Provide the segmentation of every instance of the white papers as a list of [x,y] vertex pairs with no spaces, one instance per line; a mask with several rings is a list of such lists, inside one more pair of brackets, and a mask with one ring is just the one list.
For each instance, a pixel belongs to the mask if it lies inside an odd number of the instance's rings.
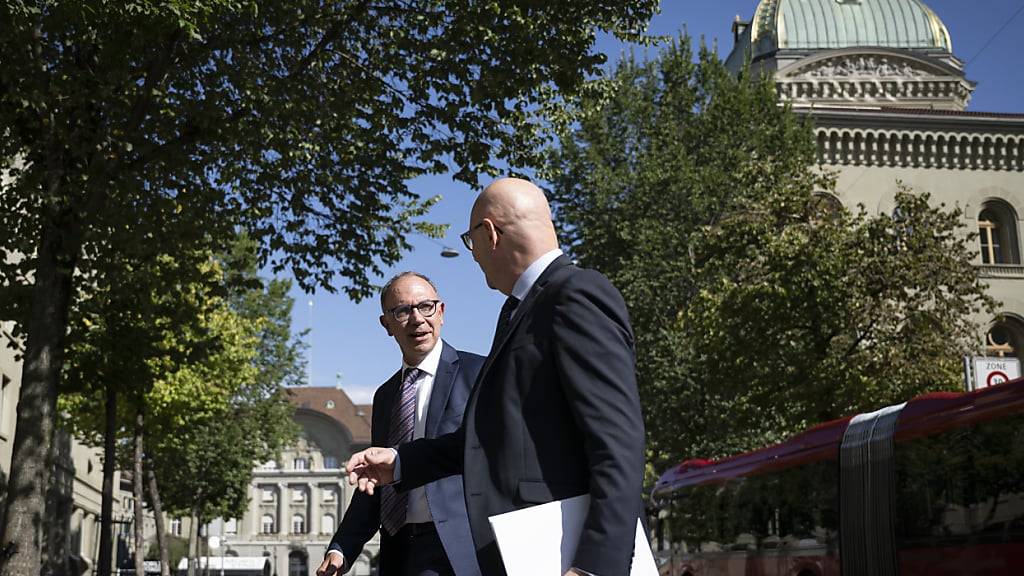
[[[489,518],[508,576],[561,576],[570,568],[589,507],[590,499],[589,494],[556,501],[494,516]],[[641,523],[638,518],[635,540],[631,576],[657,576],[658,572],[652,553]]]

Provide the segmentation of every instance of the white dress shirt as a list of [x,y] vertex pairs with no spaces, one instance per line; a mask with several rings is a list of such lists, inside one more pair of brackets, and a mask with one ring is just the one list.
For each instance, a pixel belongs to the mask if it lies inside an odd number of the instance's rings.
[[[520,303],[524,300],[539,277],[554,260],[563,254],[561,250],[556,248],[542,255],[533,262],[519,277],[512,288],[511,295],[518,299]],[[517,309],[513,311],[511,316],[514,316]]]

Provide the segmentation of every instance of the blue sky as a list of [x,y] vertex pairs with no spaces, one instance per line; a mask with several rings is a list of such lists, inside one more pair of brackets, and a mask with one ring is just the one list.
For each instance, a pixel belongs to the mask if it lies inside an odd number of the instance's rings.
[[[476,191],[443,175],[416,179],[412,189],[424,197],[442,195],[442,200],[431,213],[431,221],[451,224],[447,238],[439,242],[414,236],[414,247],[389,274],[412,268],[433,278],[447,306],[443,337],[457,348],[485,354],[490,344],[497,315],[504,296],[487,288],[478,267],[462,247],[457,235],[467,228],[469,211]],[[308,338],[312,386],[340,386],[358,403],[371,403],[373,391],[401,365],[396,344],[378,324],[379,304],[376,300],[355,304],[342,295],[320,292],[310,295],[295,291],[294,330],[311,329]],[[1020,39],[1024,37],[1024,13],[1009,21],[1024,5],[1024,0],[925,0],[950,29],[955,54],[967,63],[967,77],[979,84],[970,105],[970,110],[1024,113],[1024,60],[1021,56]],[[685,25],[691,36],[717,40],[723,58],[732,47],[731,24],[737,14],[749,20],[757,5],[757,0],[662,0],[661,13],[651,21],[651,34],[678,35]],[[608,54],[610,67],[628,47],[607,36],[598,40],[598,49]],[[462,255],[448,260],[439,256],[442,245],[458,248]]]

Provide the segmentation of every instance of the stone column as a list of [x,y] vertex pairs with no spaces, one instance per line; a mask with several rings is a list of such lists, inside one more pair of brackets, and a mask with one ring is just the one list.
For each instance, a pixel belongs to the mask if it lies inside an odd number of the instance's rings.
[[[259,520],[259,507],[262,496],[262,491],[258,485],[250,485],[251,490],[249,492],[248,505],[241,518],[237,519],[237,537],[259,534],[259,530],[256,524]],[[256,529],[249,531],[255,525]]]
[[335,485],[336,497],[336,503],[337,516],[340,521],[348,507],[350,496],[348,493],[348,488],[347,481],[340,481]]
[[307,483],[308,501],[308,523],[307,521],[308,532],[314,540],[319,539],[320,535],[321,514],[320,507],[321,496],[319,484],[311,481]]
[[278,534],[284,537],[288,534],[288,525],[290,522],[290,516],[286,514],[288,508],[286,502],[289,495],[287,489],[287,484],[282,482],[278,484]]

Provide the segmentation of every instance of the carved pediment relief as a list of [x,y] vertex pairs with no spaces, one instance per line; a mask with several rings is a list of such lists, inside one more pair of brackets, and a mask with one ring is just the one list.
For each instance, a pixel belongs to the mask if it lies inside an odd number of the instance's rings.
[[822,79],[841,78],[878,78],[897,79],[930,77],[939,75],[935,69],[914,61],[891,56],[873,55],[848,55],[819,60],[792,72],[788,78],[818,78]]
[[814,55],[794,63],[780,70],[777,77],[781,80],[811,80],[882,79],[889,80],[933,78],[962,78],[962,72],[942,62],[935,62],[907,53],[901,53],[895,50],[875,49],[871,50],[843,49]]

